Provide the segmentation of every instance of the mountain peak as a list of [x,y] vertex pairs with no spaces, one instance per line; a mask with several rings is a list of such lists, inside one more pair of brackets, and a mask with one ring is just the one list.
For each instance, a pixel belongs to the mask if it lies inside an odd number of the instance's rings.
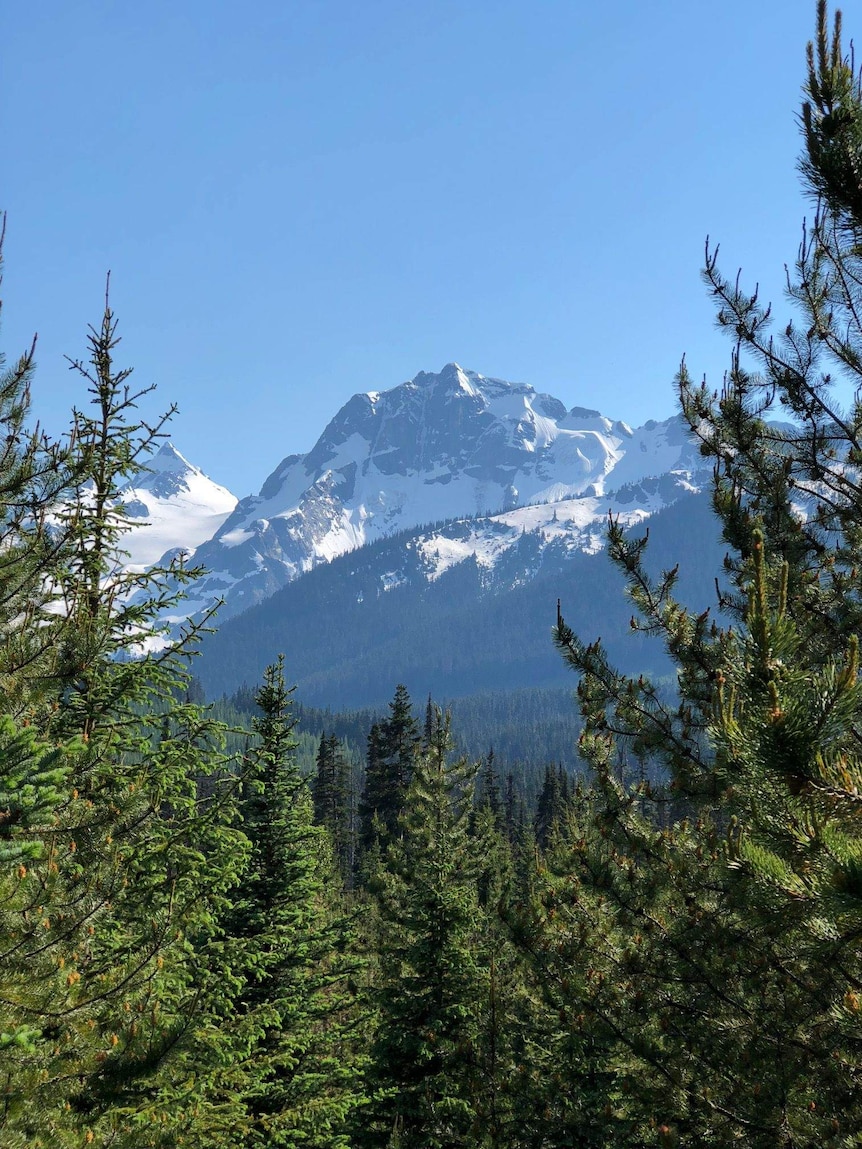
[[147,461],[145,465],[147,471],[161,473],[181,473],[189,471],[196,472],[200,470],[192,464],[179,452],[171,441],[166,440],[155,453]]
[[181,454],[171,442],[166,440],[120,493],[125,513],[133,526],[123,538],[122,545],[129,554],[132,567],[139,570],[156,561],[167,552],[178,549],[190,552],[213,535],[235,508],[238,500],[230,491],[214,482]]
[[483,397],[482,390],[483,376],[473,371],[463,369],[459,364],[453,362],[445,365],[437,375],[427,375],[423,373],[416,377],[417,381],[423,378],[431,389],[452,395],[463,395],[473,398]]
[[[458,363],[453,361],[444,365],[439,372],[431,372],[421,371],[411,380],[409,385],[421,388],[437,388],[441,386],[452,388],[469,388],[471,384],[480,382],[483,378],[480,374],[463,368]],[[397,387],[392,391],[398,391]]]
[[198,607],[216,597],[227,597],[226,614],[237,613],[323,562],[394,533],[423,524],[515,513],[536,517],[536,507],[567,502],[568,521],[577,519],[578,546],[595,547],[611,498],[643,515],[692,486],[701,460],[674,421],[648,424],[636,431],[591,409],[567,405],[530,385],[485,376],[452,360],[436,372],[423,371],[389,389],[354,394],[334,415],[309,453],[285,457],[258,491],[236,504],[227,491],[215,501],[211,483],[167,441],[150,462],[150,473],[137,483],[141,513],[153,520],[163,503],[218,505],[217,530],[199,546],[195,558],[211,572],[195,591]]

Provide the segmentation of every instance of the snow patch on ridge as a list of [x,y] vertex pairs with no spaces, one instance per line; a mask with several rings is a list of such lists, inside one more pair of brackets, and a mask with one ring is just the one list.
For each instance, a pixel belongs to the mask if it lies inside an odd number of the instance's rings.
[[[190,517],[184,543],[212,573],[194,589],[196,603],[226,595],[225,618],[246,608],[321,563],[395,533],[414,528],[422,531],[421,553],[431,578],[471,554],[481,566],[492,566],[524,532],[542,531],[544,539],[576,550],[600,549],[609,508],[626,523],[638,521],[702,482],[703,464],[679,417],[633,429],[594,410],[567,406],[530,386],[487,377],[450,362],[438,374],[422,372],[393,389],[356,394],[334,416],[310,452],[284,458],[255,495],[237,501],[220,487],[227,501]],[[152,536],[148,553],[157,557],[161,539],[176,545],[174,524],[165,519],[166,530]],[[189,488],[183,497],[191,500],[194,483],[175,460],[165,467]],[[154,496],[135,491],[148,514],[155,508]],[[446,524],[424,530],[421,524]]]

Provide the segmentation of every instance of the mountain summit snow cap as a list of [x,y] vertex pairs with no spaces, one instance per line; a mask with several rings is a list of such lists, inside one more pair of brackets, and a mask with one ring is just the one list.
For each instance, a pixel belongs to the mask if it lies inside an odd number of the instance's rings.
[[122,546],[129,552],[131,565],[140,568],[153,563],[168,551],[179,549],[189,552],[213,535],[236,507],[237,499],[232,493],[212,480],[180,453],[171,442],[165,441],[157,452],[146,460],[144,467],[120,493],[126,513],[133,522],[133,529],[123,537]]
[[146,460],[146,469],[153,472],[168,473],[175,473],[187,471],[202,473],[197,467],[192,464],[179,452],[171,441],[164,441],[158,451]]
[[[575,518],[595,517],[601,534],[613,492],[652,476],[666,476],[660,491],[643,494],[651,511],[676,497],[701,465],[677,418],[636,430],[590,409],[571,407],[532,386],[483,375],[451,361],[438,372],[419,372],[414,378],[386,390],[355,393],[331,419],[309,453],[284,457],[256,494],[243,499],[213,537],[198,548],[194,558],[212,572],[194,590],[198,600],[226,597],[223,619],[274,593],[279,587],[333,557],[389,535],[437,522],[514,512],[563,500],[586,500]],[[635,506],[642,495],[637,490],[624,496]]]

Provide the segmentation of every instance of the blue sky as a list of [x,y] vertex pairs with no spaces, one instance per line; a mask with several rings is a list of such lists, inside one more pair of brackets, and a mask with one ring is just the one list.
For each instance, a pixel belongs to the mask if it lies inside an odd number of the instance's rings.
[[[240,496],[256,489],[284,454],[309,449],[329,418],[355,391],[385,388],[453,360],[636,423],[674,412],[673,377],[683,352],[693,370],[718,384],[729,354],[698,276],[706,234],[722,243],[722,262],[781,303],[784,263],[794,258],[806,209],[795,173],[805,43],[813,33],[814,0],[725,0],[718,6],[671,0],[621,0],[613,4],[527,0],[271,0],[128,4],[115,0],[14,2],[4,10],[0,114],[5,156],[0,205],[8,211],[3,348],[11,359],[39,332],[36,411],[57,432],[81,394],[62,357],[82,353],[87,323],[98,321],[106,270],[124,338],[121,360],[134,365],[136,383],[158,383],[158,402],[181,406],[171,435],[181,451]],[[846,34],[862,35],[849,12]]]

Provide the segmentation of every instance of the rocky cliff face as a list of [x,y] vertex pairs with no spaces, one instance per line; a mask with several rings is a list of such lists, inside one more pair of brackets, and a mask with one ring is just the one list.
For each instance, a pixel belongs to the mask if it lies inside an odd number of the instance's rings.
[[195,611],[216,598],[225,598],[222,618],[238,613],[320,563],[382,537],[420,525],[511,512],[529,506],[574,501],[578,504],[568,517],[583,532],[591,522],[602,523],[611,504],[639,499],[650,511],[698,485],[699,457],[677,418],[633,429],[589,409],[571,408],[527,385],[487,378],[452,363],[437,374],[423,372],[391,390],[354,395],[333,418],[310,452],[286,457],[265,481],[258,495],[243,498],[216,531],[195,550],[195,559],[211,572],[196,588],[188,608]]

